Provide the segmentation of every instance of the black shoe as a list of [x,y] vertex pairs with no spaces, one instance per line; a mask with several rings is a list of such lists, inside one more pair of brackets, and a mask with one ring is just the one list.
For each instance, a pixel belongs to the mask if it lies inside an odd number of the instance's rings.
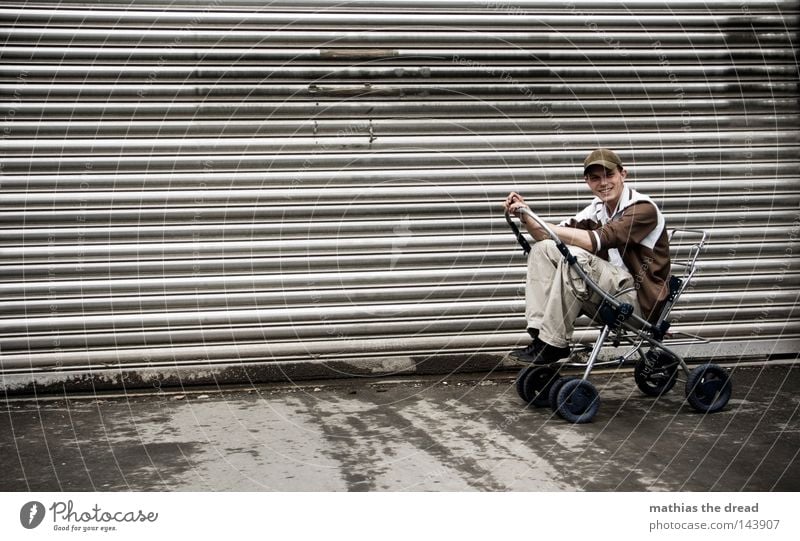
[[537,365],[547,365],[558,361],[569,356],[570,350],[568,347],[564,348],[556,347],[548,344],[536,338],[530,345],[525,348],[514,350],[509,355],[521,361],[528,362]]
[[524,348],[516,349],[510,352],[510,356],[515,358],[518,360],[526,362],[533,362],[538,356],[539,350],[544,343],[535,338],[531,344]]
[[542,342],[538,340],[539,329],[530,327],[526,329],[527,332],[534,341],[529,346],[511,351],[509,355],[511,356],[530,363],[536,355],[538,348],[542,347]]
[[540,362],[534,361],[534,364],[548,364],[553,363],[570,356],[570,347],[558,347],[542,342],[543,346],[540,351],[540,358],[542,359]]

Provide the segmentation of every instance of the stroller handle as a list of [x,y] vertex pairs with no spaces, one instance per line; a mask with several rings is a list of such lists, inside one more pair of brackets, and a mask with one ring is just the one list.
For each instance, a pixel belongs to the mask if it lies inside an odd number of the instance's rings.
[[[519,214],[525,214],[531,218],[546,232],[549,238],[555,242],[557,247],[571,268],[573,268],[590,289],[597,294],[609,305],[620,314],[624,314],[622,320],[631,320],[642,328],[651,328],[652,324],[635,314],[631,305],[620,301],[600,287],[584,270],[569,248],[558,236],[548,224],[529,208],[523,207],[518,209]],[[530,246],[510,217],[510,213],[506,209],[505,219],[514,232],[526,255],[530,252]]]
[[[557,243],[561,242],[560,238],[557,235],[550,227],[550,226],[529,208],[523,207],[518,209],[520,214],[525,214],[527,215],[537,222],[538,225],[547,233],[549,237]],[[510,213],[506,209],[505,216],[507,221],[513,224],[510,219]]]

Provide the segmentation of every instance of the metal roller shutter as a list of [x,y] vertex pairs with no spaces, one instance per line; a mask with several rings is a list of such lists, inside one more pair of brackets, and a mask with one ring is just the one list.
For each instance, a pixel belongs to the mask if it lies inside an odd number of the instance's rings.
[[[800,221],[797,35],[800,15],[796,1],[652,1],[311,1],[266,3],[244,0],[133,1],[98,4],[60,0],[5,3],[0,12],[3,48],[0,72],[3,118],[0,232],[0,360],[5,391],[58,387],[150,385],[493,368],[509,348],[522,340],[524,259],[505,227],[499,201],[512,188],[541,201],[538,211],[555,220],[571,215],[589,199],[579,169],[587,150],[606,145],[621,152],[636,187],[659,201],[671,226],[709,229],[712,239],[695,286],[674,313],[677,327],[713,339],[711,344],[691,350],[692,357],[763,355],[798,351],[798,236]],[[587,340],[594,332],[587,326],[577,334]]]

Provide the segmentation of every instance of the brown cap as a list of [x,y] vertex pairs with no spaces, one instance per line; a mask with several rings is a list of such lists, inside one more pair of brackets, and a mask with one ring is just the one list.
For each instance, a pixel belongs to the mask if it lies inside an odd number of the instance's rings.
[[588,168],[594,165],[601,165],[608,170],[613,170],[624,167],[618,155],[610,149],[602,148],[598,148],[589,154],[584,161],[584,174]]

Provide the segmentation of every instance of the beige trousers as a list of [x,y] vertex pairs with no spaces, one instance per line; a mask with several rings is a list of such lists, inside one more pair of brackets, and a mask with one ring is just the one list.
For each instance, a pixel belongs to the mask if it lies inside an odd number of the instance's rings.
[[[557,347],[567,347],[572,337],[575,322],[582,312],[593,319],[602,299],[588,287],[575,271],[571,269],[551,239],[534,243],[528,258],[526,289],[526,318],[528,327],[538,329],[540,340]],[[630,273],[580,248],[568,246],[587,274],[605,291],[613,295],[622,290],[634,286],[634,279]],[[632,304],[637,315],[641,313],[635,289],[617,297],[620,301]]]

